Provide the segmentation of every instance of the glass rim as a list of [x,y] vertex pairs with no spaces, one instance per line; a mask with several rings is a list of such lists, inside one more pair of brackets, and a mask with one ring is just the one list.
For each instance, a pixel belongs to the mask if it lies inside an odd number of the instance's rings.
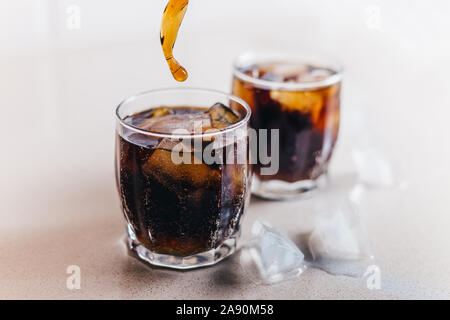
[[[167,87],[169,88],[154,89],[142,92],[131,96],[122,101],[117,107],[115,112],[116,118],[120,125],[134,132],[155,137],[177,139],[192,139],[210,137],[221,135],[231,132],[249,123],[251,115],[251,109],[245,101],[231,94],[226,93],[219,90],[196,87]],[[221,95],[230,100],[238,103],[244,107],[246,114],[241,120],[225,128],[216,130],[216,131],[204,133],[184,134],[177,134],[156,132],[154,131],[142,129],[127,123],[124,120],[119,114],[119,110],[128,103],[129,103],[149,94],[162,93],[171,91],[186,91],[210,93]]]
[[[233,74],[236,78],[264,89],[290,91],[300,91],[311,90],[330,86],[341,82],[343,77],[343,70],[340,65],[331,63],[325,63],[321,60],[304,57],[298,54],[290,53],[278,53],[268,52],[258,53],[250,51],[251,52],[245,52],[236,57],[233,62]],[[262,57],[262,61],[271,62],[289,62],[300,65],[308,64],[329,69],[336,73],[322,80],[309,82],[293,82],[273,81],[256,78],[248,75],[241,71],[244,65],[251,66],[251,61],[255,61]]]

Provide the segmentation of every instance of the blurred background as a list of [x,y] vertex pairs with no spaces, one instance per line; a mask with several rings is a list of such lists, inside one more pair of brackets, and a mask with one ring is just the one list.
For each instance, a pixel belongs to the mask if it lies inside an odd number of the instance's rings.
[[[129,278],[119,276],[133,273],[135,266],[111,270],[111,256],[107,251],[123,253],[116,241],[122,233],[122,221],[113,175],[115,108],[124,98],[145,90],[178,85],[167,68],[160,46],[159,31],[165,0],[0,0],[0,89],[2,120],[0,127],[0,193],[2,208],[0,212],[0,297],[63,297],[66,265],[94,261],[101,271],[86,267],[92,280],[90,290],[84,292],[84,297],[117,297],[143,297],[128,290]],[[287,51],[322,57],[341,64],[345,70],[341,135],[332,170],[337,176],[352,171],[354,166],[349,157],[353,145],[365,141],[382,149],[396,177],[402,181],[403,195],[394,197],[391,192],[376,196],[369,206],[372,232],[379,240],[378,254],[394,284],[386,297],[404,297],[405,291],[419,297],[450,297],[450,242],[447,231],[450,226],[450,149],[449,142],[450,93],[449,89],[450,58],[450,2],[443,0],[428,1],[416,0],[244,0],[191,0],[175,48],[175,55],[191,74],[185,85],[206,87],[230,91],[233,58],[246,50]],[[331,297],[323,289],[326,281],[318,280],[312,286],[317,297]],[[272,297],[254,290],[243,298]],[[208,297],[206,286],[196,291],[196,298]],[[140,269],[133,279],[147,279],[148,275]],[[357,289],[336,295],[358,296]],[[393,289],[399,283],[409,283],[398,292]],[[220,297],[241,297],[225,291]],[[279,297],[290,297],[281,287]],[[355,284],[345,282],[340,285],[350,288]],[[160,297],[174,297],[169,293],[160,293]],[[299,290],[295,297],[303,297]],[[96,239],[109,239],[105,243]]]

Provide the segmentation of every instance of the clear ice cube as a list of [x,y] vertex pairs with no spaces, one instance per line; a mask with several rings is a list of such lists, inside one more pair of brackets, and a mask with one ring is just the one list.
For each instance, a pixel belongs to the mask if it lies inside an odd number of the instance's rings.
[[352,156],[360,181],[368,186],[383,187],[391,187],[396,183],[394,177],[393,170],[390,162],[387,157],[382,151],[375,147],[371,147],[367,146],[367,147],[356,148],[352,150]]
[[242,267],[251,280],[257,283],[261,283],[270,284],[285,280],[296,278],[301,275],[306,268],[304,262],[304,255],[292,241],[287,237],[280,233],[267,223],[256,221],[252,228],[253,239],[242,249],[240,258]]
[[374,258],[371,249],[370,241],[363,217],[356,203],[346,199],[340,203],[334,203],[334,209],[324,212],[319,213],[316,218],[315,226],[308,240],[308,249],[313,261],[308,261],[310,266],[324,270],[332,274],[359,277],[363,276],[367,269],[373,262]]
[[[188,185],[197,188],[206,187],[210,187],[214,185],[220,184],[220,171],[212,169],[198,158],[194,153],[187,151],[183,152],[189,163],[176,163],[173,158],[173,154],[170,150],[156,149],[142,166],[142,170],[148,177],[157,181],[164,185],[181,187]],[[163,140],[161,143],[167,144],[171,143],[170,140]]]
[[305,114],[310,114],[312,118],[313,122],[318,121],[324,102],[321,94],[317,92],[306,92],[286,91],[270,90],[270,98],[276,101],[282,105],[282,108],[291,111],[299,111]]
[[189,114],[170,114],[163,116],[148,118],[137,126],[142,129],[165,134],[183,134],[202,133],[207,130],[211,130],[212,126],[210,116],[206,113],[193,113]]
[[220,103],[215,103],[208,111],[209,116],[210,114],[212,127],[216,129],[222,129],[227,127],[233,124],[238,122],[240,119],[230,108]]

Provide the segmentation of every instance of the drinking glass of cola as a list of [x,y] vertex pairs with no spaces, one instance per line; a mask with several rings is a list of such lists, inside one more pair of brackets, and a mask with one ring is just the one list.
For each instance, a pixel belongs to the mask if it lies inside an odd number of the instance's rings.
[[234,252],[239,234],[241,221],[249,198],[251,177],[247,132],[251,111],[247,104],[239,98],[211,90],[179,88],[151,91],[129,98],[117,107],[116,148],[116,181],[127,226],[129,250],[141,259],[153,265],[181,269],[188,269],[215,264]]
[[[323,186],[326,181],[328,166],[338,135],[340,116],[340,98],[342,74],[339,68],[289,55],[245,53],[235,60],[232,93],[247,102],[251,108],[252,116],[250,121],[251,127],[257,130],[258,148],[265,147],[272,161],[277,161],[276,165],[262,162],[260,151],[258,161],[254,168],[253,193],[261,197],[271,199],[284,199],[302,195]],[[265,173],[264,169],[269,165],[278,168],[276,172]]]

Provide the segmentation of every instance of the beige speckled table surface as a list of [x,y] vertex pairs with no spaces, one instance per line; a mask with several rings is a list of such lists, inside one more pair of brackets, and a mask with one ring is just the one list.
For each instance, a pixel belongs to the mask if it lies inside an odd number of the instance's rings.
[[[328,1],[323,5],[301,7],[304,19],[285,19],[279,23],[291,30],[316,30],[314,38],[302,33],[301,42],[289,43],[278,37],[279,31],[262,23],[268,15],[294,14],[285,10],[287,2],[282,0],[279,7],[253,18],[258,27],[250,25],[245,15],[236,13],[234,25],[227,28],[225,19],[207,30],[198,26],[199,6],[192,4],[192,19],[185,21],[183,39],[177,47],[192,74],[186,85],[229,90],[232,57],[246,49],[272,46],[326,51],[341,60],[346,70],[343,95],[343,118],[340,139],[332,165],[330,185],[323,192],[327,194],[346,194],[357,182],[350,155],[355,137],[366,134],[384,150],[402,184],[401,188],[368,188],[361,202],[382,279],[381,290],[368,290],[365,279],[329,275],[321,270],[309,269],[298,279],[269,286],[254,284],[242,273],[237,254],[214,267],[186,272],[179,272],[149,267],[127,255],[124,243],[124,225],[115,188],[113,172],[114,140],[114,107],[125,97],[144,90],[177,85],[170,77],[158,48],[158,29],[160,10],[149,10],[150,20],[144,15],[141,4],[126,5],[120,1],[113,1],[101,27],[91,21],[98,21],[98,7],[86,4],[83,28],[74,33],[59,28],[62,20],[42,13],[47,7],[33,5],[24,11],[31,17],[29,29],[17,31],[15,39],[0,32],[6,46],[0,55],[0,87],[2,122],[0,129],[1,154],[0,159],[0,299],[20,298],[47,299],[289,299],[450,298],[450,170],[450,131],[448,127],[450,93],[447,87],[449,70],[448,17],[439,13],[448,7],[441,2],[441,8],[402,6],[404,21],[396,26],[397,17],[386,0],[380,2],[383,14],[383,27],[376,31],[364,25],[366,1],[345,10]],[[314,205],[324,199],[320,193],[309,199],[284,202],[269,202],[253,199],[244,219],[243,234],[245,239],[253,221],[259,219],[267,220],[298,243],[310,226]],[[81,290],[70,290],[66,288],[67,268],[70,264],[81,267]],[[219,55],[215,63],[199,45],[201,38],[209,38],[208,48]],[[414,24],[418,12],[433,13],[433,23]],[[41,18],[53,21],[46,30],[39,22]],[[21,1],[14,1],[16,8],[10,15],[19,14]],[[66,14],[63,5],[50,12]],[[318,21],[306,18],[320,15],[327,17]],[[248,31],[247,36],[237,36],[242,28]],[[348,38],[358,49],[350,48]],[[13,31],[13,18],[8,20]]]

